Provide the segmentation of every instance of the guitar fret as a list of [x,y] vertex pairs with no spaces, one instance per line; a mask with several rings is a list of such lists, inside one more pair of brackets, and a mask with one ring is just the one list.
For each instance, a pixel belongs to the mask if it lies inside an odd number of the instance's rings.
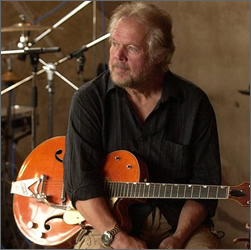
[[127,181],[126,185],[127,193],[126,191],[126,196],[124,197],[129,197],[129,183]]
[[160,197],[161,188],[161,184],[159,184],[159,191],[158,196],[160,199],[161,195]]
[[171,184],[171,185],[170,198],[172,198],[173,186],[173,184]]
[[135,193],[134,197],[137,198],[139,197],[139,190],[138,192],[139,188],[139,184],[137,183],[135,183]]
[[199,193],[198,198],[202,197],[201,196],[201,186],[199,186]]
[[172,196],[171,194],[172,198],[173,198],[177,197],[178,193],[178,185],[176,184],[174,184],[172,190]]
[[126,197],[126,183],[123,183],[123,192],[122,196],[125,197]]
[[155,185],[156,184],[152,183],[150,185],[150,191],[149,198],[150,198],[154,197]]
[[210,188],[208,185],[207,198],[209,198],[209,194]]
[[165,198],[165,187],[166,185],[165,184],[161,184],[160,188],[160,192],[159,197],[164,198]]
[[130,192],[130,197],[133,197],[133,185],[134,184],[130,183],[130,189],[131,187]]
[[213,186],[210,186],[209,197],[208,198],[210,199],[218,197],[217,196],[217,191],[216,193],[217,189],[216,191],[217,187]]
[[196,185],[194,185],[193,188],[192,198],[199,198],[200,190],[200,186]]
[[146,184],[144,183],[145,184],[143,188],[143,192],[142,197],[145,197],[145,194]]
[[112,195],[115,197],[117,197],[117,183],[113,183],[113,190]]
[[154,186],[155,186],[154,197],[159,198],[159,194],[160,188],[159,184],[155,183]]
[[119,197],[119,183],[118,181],[115,185],[115,193],[116,195],[114,196]]
[[202,186],[201,187],[202,191],[201,189],[201,193],[200,197],[203,198],[207,198],[207,193],[208,193],[207,189],[208,191],[208,186],[204,185]]
[[165,187],[164,190],[164,195],[162,196],[167,197],[166,192],[167,188],[167,184],[165,184],[164,187]]
[[185,196],[185,185],[181,184],[180,186],[179,184],[179,188],[178,197],[180,198],[184,198]]
[[191,198],[192,196],[192,192],[193,186],[189,184],[187,185],[186,186],[185,198]]
[[120,182],[119,182],[117,183],[116,184],[117,188],[116,189],[116,197],[120,197]]
[[121,181],[119,184],[119,197],[123,197],[123,184]]
[[193,197],[194,185],[192,185],[191,194],[191,199]]
[[[145,186],[144,183],[139,183],[139,197],[144,197],[144,190]],[[143,189],[142,187],[143,185]]]
[[130,183],[131,187],[131,193],[130,197],[134,197],[134,183]]
[[110,183],[108,193],[109,197],[112,197],[113,195],[113,189],[114,183]]
[[148,193],[149,194],[145,197],[148,198],[149,197],[150,191],[150,183],[147,183]]
[[164,195],[168,198],[171,198],[171,194],[173,185],[172,184],[168,184],[170,185],[167,185],[167,190],[168,194]]
[[224,186],[221,186],[220,189],[218,196],[219,199],[226,199],[227,197],[228,191],[228,187]]
[[133,189],[132,187],[133,192],[132,190],[133,194],[134,199],[136,196],[136,190],[137,186],[136,183],[132,183],[132,185]]

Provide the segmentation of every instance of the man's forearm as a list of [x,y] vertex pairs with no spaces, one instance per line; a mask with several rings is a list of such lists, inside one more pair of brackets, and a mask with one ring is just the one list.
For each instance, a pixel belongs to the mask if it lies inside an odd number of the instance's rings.
[[[105,199],[101,197],[97,197],[99,198],[94,198],[89,200],[83,201],[76,201],[76,207],[77,209],[91,226],[99,233],[101,234],[106,231],[113,229],[118,223],[111,213],[109,208],[106,203]],[[112,247],[118,249],[145,249],[147,248],[146,244],[138,239],[132,237],[121,230],[116,236],[114,241],[111,246]]]
[[200,226],[207,216],[208,214],[208,210],[201,204],[195,201],[191,200],[187,200],[183,208],[182,209],[179,219],[177,228],[173,236],[173,237],[177,238],[184,243],[187,238]]
[[106,203],[105,199],[102,197],[97,197],[99,198],[95,198],[88,200],[82,201],[78,201],[76,202],[76,206],[77,210],[81,213],[88,223],[89,224],[94,228],[101,234],[105,231],[113,229],[117,223]]

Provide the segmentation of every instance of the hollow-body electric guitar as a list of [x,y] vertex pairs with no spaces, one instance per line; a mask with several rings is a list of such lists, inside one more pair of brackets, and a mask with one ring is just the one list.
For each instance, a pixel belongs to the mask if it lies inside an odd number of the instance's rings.
[[[36,244],[44,246],[59,248],[69,248],[74,244],[75,239],[83,224],[87,223],[80,213],[73,208],[69,199],[64,191],[63,178],[63,166],[62,162],[65,148],[65,136],[59,136],[47,140],[39,145],[28,155],[19,171],[16,182],[12,182],[11,193],[14,193],[13,202],[13,209],[14,217],[18,227],[25,237]],[[104,162],[104,171],[105,181],[104,188],[108,196],[112,207],[111,209],[125,231],[129,232],[131,227],[128,217],[128,206],[135,202],[144,202],[147,198],[176,199],[229,199],[234,200],[244,206],[250,206],[250,182],[245,182],[238,186],[227,186],[187,184],[147,183],[147,168],[143,161],[129,152],[124,150],[119,150],[108,154]]]

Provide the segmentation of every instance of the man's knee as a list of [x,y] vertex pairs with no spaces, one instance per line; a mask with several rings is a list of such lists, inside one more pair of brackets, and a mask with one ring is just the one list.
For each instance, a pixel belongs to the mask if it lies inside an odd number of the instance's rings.
[[218,239],[217,235],[214,234],[209,227],[201,226],[189,237],[184,246],[184,249],[218,249],[220,244],[220,240]]

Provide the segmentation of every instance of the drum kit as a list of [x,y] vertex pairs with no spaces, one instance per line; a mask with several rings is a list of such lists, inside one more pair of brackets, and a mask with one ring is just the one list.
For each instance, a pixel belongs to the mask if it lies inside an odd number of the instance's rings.
[[[53,63],[47,63],[39,57],[41,53],[53,53],[61,51],[61,49],[57,47],[51,47],[47,48],[35,47],[32,46],[51,32],[62,27],[58,27],[71,17],[90,3],[92,1],[85,1],[72,11],[52,26],[42,26],[26,22],[24,15],[20,15],[21,22],[10,26],[1,28],[1,33],[8,32],[18,32],[22,34],[17,45],[18,49],[1,51],[1,55],[6,55],[17,54],[26,56],[26,55],[30,56],[32,69],[32,74],[24,79],[22,81],[13,71],[11,66],[9,66],[7,71],[1,75],[2,86],[6,86],[1,92],[1,96],[8,93],[9,95],[7,108],[1,108],[1,132],[2,142],[6,141],[5,154],[7,159],[10,154],[10,144],[12,140],[16,141],[25,136],[31,134],[32,138],[31,147],[32,151],[36,146],[36,126],[37,88],[36,83],[37,77],[45,72],[47,73],[47,79],[48,83],[47,88],[49,96],[48,113],[48,136],[49,138],[53,136],[53,131],[52,127],[53,121],[52,105],[53,101],[53,78],[55,74],[71,87],[77,90],[78,88],[66,78],[56,70],[56,66],[65,62],[75,57],[77,59],[81,57],[83,53],[91,47],[108,38],[110,35],[109,33],[95,40],[88,44],[82,46],[78,49],[69,54],[63,58]],[[32,79],[32,103],[31,107],[17,105],[13,105],[12,96],[12,90],[22,85]],[[32,41],[29,40],[30,31],[42,31],[44,32]],[[38,71],[38,63],[43,64],[43,69]],[[13,131],[20,134],[16,137],[13,137]]]

